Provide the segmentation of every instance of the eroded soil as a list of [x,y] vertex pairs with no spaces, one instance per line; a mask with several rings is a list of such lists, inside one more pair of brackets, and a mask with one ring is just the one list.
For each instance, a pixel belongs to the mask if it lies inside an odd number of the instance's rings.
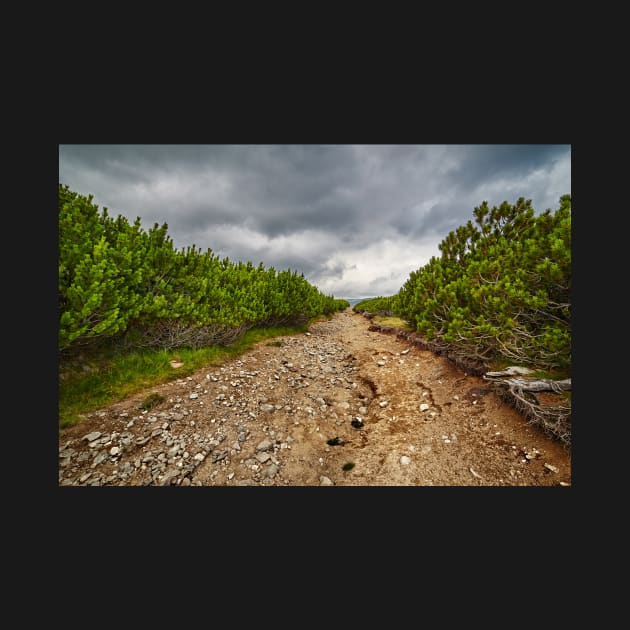
[[[312,324],[309,333],[278,338],[279,346],[267,341],[220,367],[209,367],[144,392],[90,414],[83,422],[62,432],[59,439],[59,485],[258,485],[289,486],[332,485],[355,486],[544,486],[571,485],[571,450],[526,422],[520,414],[496,395],[487,381],[465,373],[449,361],[391,335],[368,331],[370,321],[348,309],[330,320]],[[139,407],[151,392],[165,398],[159,405],[144,412]]]

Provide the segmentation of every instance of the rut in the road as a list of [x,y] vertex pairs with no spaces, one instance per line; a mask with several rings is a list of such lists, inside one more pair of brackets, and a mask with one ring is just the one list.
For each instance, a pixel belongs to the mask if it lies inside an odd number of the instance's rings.
[[368,331],[369,321],[349,310],[312,325],[308,334],[280,338],[282,346],[268,345],[264,342],[226,365],[200,370],[191,376],[150,390],[162,394],[166,402],[146,413],[137,409],[148,391],[91,414],[84,423],[66,430],[60,438],[60,485],[553,485],[570,483],[570,453],[539,432],[485,387],[487,383],[450,365],[448,361],[389,336]]

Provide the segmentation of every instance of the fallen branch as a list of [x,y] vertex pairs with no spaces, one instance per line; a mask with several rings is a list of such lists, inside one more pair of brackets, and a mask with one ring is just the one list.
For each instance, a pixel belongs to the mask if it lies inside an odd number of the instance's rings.
[[565,390],[571,390],[571,379],[558,380],[546,379],[539,379],[533,380],[522,378],[497,379],[496,377],[489,377],[486,373],[483,378],[486,380],[490,380],[500,384],[505,384],[512,390],[533,392],[546,391],[559,392]]

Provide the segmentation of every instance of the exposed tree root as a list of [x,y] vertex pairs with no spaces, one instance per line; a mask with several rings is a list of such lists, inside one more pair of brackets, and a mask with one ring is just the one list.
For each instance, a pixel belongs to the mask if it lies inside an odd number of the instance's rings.
[[533,392],[548,391],[555,393],[571,389],[571,379],[557,381],[545,379],[509,378],[505,379],[497,378],[503,376],[523,376],[532,372],[527,368],[513,366],[499,372],[489,372],[489,365],[482,361],[467,356],[465,352],[448,344],[437,342],[429,342],[421,338],[417,333],[371,323],[368,330],[389,334],[393,334],[417,347],[445,357],[454,364],[469,374],[482,377],[492,382],[500,398],[515,408],[529,423],[540,427],[548,434],[570,447],[571,441],[571,407],[562,405],[542,405]]

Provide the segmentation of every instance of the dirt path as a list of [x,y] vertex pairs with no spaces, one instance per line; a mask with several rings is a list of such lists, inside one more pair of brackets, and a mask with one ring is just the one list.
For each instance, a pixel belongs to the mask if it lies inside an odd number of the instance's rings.
[[[445,360],[389,335],[368,331],[369,321],[348,309],[327,321],[315,323],[305,335],[278,338],[282,346],[264,342],[221,367],[210,367],[95,412],[79,425],[66,429],[59,438],[59,485],[335,485],[538,486],[571,484],[571,452],[530,424],[492,392],[483,379],[465,373]],[[152,391],[164,397],[163,403],[143,413],[138,407]]]

